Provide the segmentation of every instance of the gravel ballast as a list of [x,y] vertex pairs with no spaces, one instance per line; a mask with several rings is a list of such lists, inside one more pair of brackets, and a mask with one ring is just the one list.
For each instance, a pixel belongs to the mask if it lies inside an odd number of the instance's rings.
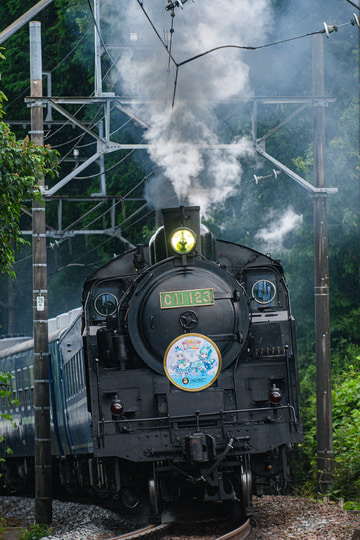
[[281,540],[295,539],[300,540],[350,540],[355,539],[355,531],[360,528],[360,514],[341,509],[338,505],[313,501],[309,499],[286,496],[265,496],[261,498],[254,498],[254,505],[258,508],[259,513],[256,519],[258,525],[253,536],[258,540],[262,539]]
[[[360,518],[359,513],[343,510],[338,505],[316,502],[309,499],[286,496],[265,496],[261,498],[254,497],[254,506],[260,511],[256,517],[257,526],[253,538],[257,540],[286,540],[290,539],[305,540],[352,540],[358,538],[357,533],[360,528]],[[49,540],[102,540],[131,530],[139,526],[135,519],[114,513],[99,506],[65,502],[53,500],[53,533],[45,538]],[[13,524],[28,527],[34,523],[35,504],[33,499],[14,497],[0,497],[0,516],[5,518]]]

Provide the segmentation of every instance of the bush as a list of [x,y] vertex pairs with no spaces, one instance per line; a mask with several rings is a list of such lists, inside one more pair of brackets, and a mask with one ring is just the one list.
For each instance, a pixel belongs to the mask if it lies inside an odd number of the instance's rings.
[[[333,484],[330,491],[330,495],[337,499],[342,498],[350,504],[360,505],[360,376],[360,372],[358,368],[360,357],[356,355],[353,359],[356,367],[349,365],[346,371],[334,381],[332,394],[333,402],[333,433],[335,464],[335,471]],[[302,411],[304,427],[304,442],[300,448],[301,452],[300,461],[302,471],[307,470],[306,477],[302,485],[298,491],[302,494],[316,496],[317,459],[316,436],[316,408],[315,389],[310,393],[309,377],[304,375],[302,384],[306,395],[306,404]],[[313,371],[310,366],[309,370],[313,376]]]
[[53,534],[54,530],[55,529],[48,529],[47,525],[39,524],[34,524],[29,527],[29,529],[22,529],[22,531],[20,535],[19,540],[39,540],[45,536]]

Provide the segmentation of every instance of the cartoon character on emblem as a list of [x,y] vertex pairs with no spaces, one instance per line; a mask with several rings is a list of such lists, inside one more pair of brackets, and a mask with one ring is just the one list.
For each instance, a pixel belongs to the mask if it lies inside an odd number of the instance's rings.
[[199,358],[201,359],[206,369],[206,370],[210,370],[214,365],[216,360],[214,359],[216,358],[210,358],[210,357],[212,353],[212,349],[209,345],[204,345],[200,350]]
[[205,365],[204,364],[201,358],[199,356],[199,358],[193,361],[192,364],[192,368],[197,374],[201,374],[206,371]]
[[173,368],[174,372],[175,372],[179,374],[183,377],[189,372],[191,368],[191,365],[190,361],[186,358],[184,350],[177,346],[175,350],[175,354],[177,359],[177,363],[175,364]]

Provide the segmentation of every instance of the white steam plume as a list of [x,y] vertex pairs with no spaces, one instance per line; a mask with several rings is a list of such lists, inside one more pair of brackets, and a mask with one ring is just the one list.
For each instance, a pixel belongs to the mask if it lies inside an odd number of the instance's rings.
[[[234,188],[240,183],[242,170],[240,160],[253,151],[252,142],[244,138],[233,140],[231,149],[219,148],[219,139],[216,133],[215,107],[219,102],[232,98],[243,99],[251,94],[249,83],[249,68],[245,58],[255,52],[236,49],[223,49],[179,67],[174,107],[172,107],[175,73],[175,67],[136,0],[130,0],[121,4],[120,18],[126,23],[129,33],[136,33],[137,39],[130,52],[122,55],[118,65],[121,76],[121,87],[130,95],[135,95],[144,100],[144,107],[136,112],[150,126],[145,134],[151,159],[162,168],[164,178],[169,179],[180,203],[201,204],[203,213],[213,204],[221,204],[234,192]],[[232,0],[198,0],[184,4],[184,10],[175,9],[171,54],[178,63],[214,47],[231,44],[250,46],[263,42],[271,22],[270,0],[240,0],[236,2]],[[166,1],[143,1],[144,8],[169,50],[170,42],[171,12],[165,11]],[[163,206],[164,201],[151,201],[155,207]],[[157,185],[156,196],[160,200],[161,188]],[[150,188],[147,193],[155,192]]]
[[269,224],[266,228],[260,229],[256,236],[263,241],[265,245],[265,249],[277,252],[284,249],[283,243],[287,234],[295,230],[302,222],[303,216],[295,213],[292,207],[289,207],[281,217],[278,216],[275,211],[270,212],[268,220]]

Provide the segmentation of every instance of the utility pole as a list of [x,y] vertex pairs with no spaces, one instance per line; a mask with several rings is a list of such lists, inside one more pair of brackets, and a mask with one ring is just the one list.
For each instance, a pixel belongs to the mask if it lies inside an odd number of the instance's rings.
[[95,96],[102,96],[102,72],[101,68],[102,46],[100,40],[99,33],[98,29],[100,28],[100,0],[94,0],[94,16],[95,20],[94,33],[95,55]]
[[[51,476],[50,402],[49,387],[49,355],[48,332],[48,304],[45,206],[44,202],[34,201],[32,208],[32,242],[33,264],[33,322],[34,344],[34,413],[35,435],[35,519],[37,523],[49,524],[52,520]],[[33,21],[30,25],[30,54],[31,96],[42,99],[41,23]],[[31,105],[31,140],[39,145],[43,145],[44,134],[43,129],[43,111],[42,104],[35,101]],[[44,177],[40,176],[38,180],[38,185],[41,191],[44,191]]]
[[[321,493],[327,493],[333,479],[334,465],[332,423],[332,398],[331,375],[330,336],[329,294],[328,240],[327,223],[327,192],[319,192],[313,195],[314,209],[314,252],[315,324],[316,383],[317,421],[317,454],[318,488]],[[313,97],[320,97],[313,110],[314,170],[314,186],[320,188],[325,188],[325,103],[321,100],[324,96],[324,68],[323,35],[314,35],[312,43],[312,63]]]

